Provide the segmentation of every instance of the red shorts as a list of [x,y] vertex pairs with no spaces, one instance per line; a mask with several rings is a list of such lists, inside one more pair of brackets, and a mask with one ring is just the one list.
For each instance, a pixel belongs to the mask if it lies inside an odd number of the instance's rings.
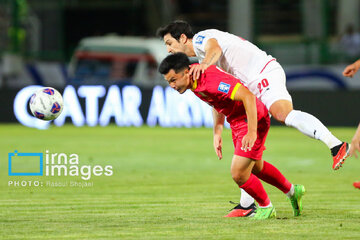
[[247,134],[248,129],[247,126],[247,122],[243,121],[241,121],[231,126],[232,132],[232,136],[235,149],[234,154],[240,156],[256,160],[261,160],[262,158],[263,151],[266,149],[264,145],[270,126],[270,117],[267,115],[259,120],[258,121],[257,138],[253,147],[251,151],[244,152],[246,151],[241,150],[242,142],[243,137]]

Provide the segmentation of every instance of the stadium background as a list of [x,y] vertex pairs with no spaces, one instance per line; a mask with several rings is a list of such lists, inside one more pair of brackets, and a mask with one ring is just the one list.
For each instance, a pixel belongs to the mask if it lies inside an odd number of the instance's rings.
[[[229,175],[229,167],[232,151],[230,131],[224,131],[224,161],[218,162],[212,150],[212,131],[201,126],[211,127],[210,110],[189,96],[175,96],[156,72],[158,62],[166,49],[160,40],[152,44],[156,29],[174,19],[183,19],[193,24],[195,32],[207,28],[216,28],[234,33],[253,42],[276,58],[284,66],[295,108],[314,114],[339,138],[350,141],[360,120],[360,73],[350,80],[341,76],[344,67],[360,57],[360,45],[350,54],[339,40],[350,23],[360,32],[360,0],[149,0],[0,0],[0,164],[0,239],[236,239],[240,237],[246,239],[360,239],[359,224],[360,215],[359,195],[350,184],[359,178],[360,167],[356,158],[348,160],[341,172],[332,172],[328,149],[321,143],[303,136],[294,129],[283,127],[271,127],[264,156],[294,181],[307,187],[304,217],[293,219],[289,204],[278,190],[265,186],[277,208],[278,219],[254,224],[244,219],[221,219],[229,208],[227,200],[238,200],[239,194]],[[82,165],[113,165],[114,176],[93,178],[94,186],[90,188],[50,187],[38,188],[33,186],[15,187],[9,185],[9,181],[55,180],[49,177],[16,177],[8,175],[8,154],[16,150],[23,152],[53,152],[78,153]],[[34,86],[52,86],[67,94],[67,108],[79,107],[57,122],[47,125],[31,117],[27,107],[27,100]],[[55,181],[68,181],[73,178],[60,176]],[[102,119],[105,106],[111,114]]]
[[[108,55],[102,58],[79,61],[74,67],[70,60],[80,56],[82,50],[92,47],[85,46],[80,50],[80,41],[88,37],[117,36],[154,37],[157,28],[174,19],[183,19],[189,21],[194,27],[194,32],[207,28],[216,28],[234,33],[252,41],[277,59],[284,66],[288,80],[288,86],[294,98],[295,107],[316,114],[326,125],[339,126],[355,126],[360,116],[359,111],[353,111],[353,103],[359,102],[360,76],[350,79],[343,78],[341,74],[344,67],[356,59],[360,54],[360,47],[354,48],[352,55],[347,54],[346,46],[341,46],[340,39],[349,24],[359,31],[359,1],[324,1],[320,0],[272,1],[261,0],[253,1],[168,1],[164,0],[136,1],[127,0],[119,1],[112,0],[102,1],[91,0],[87,1],[70,1],[60,0],[56,1],[20,0],[14,1],[0,0],[0,51],[2,58],[0,69],[1,100],[2,104],[0,122],[16,122],[15,114],[9,114],[16,92],[24,87],[32,84],[54,86],[62,91],[68,85],[78,86],[83,85],[116,85],[120,87],[129,84],[136,84],[147,96],[155,85],[165,85],[158,75],[149,80],[149,74],[153,75],[159,60],[146,63],[147,72],[135,75],[139,65],[145,62],[140,57],[146,57],[151,49],[144,50],[135,60],[127,59],[115,62]],[[141,113],[145,120],[148,112],[143,106]],[[144,106],[150,105],[148,97],[140,104]],[[162,52],[158,46],[151,51]],[[100,109],[104,97],[99,98]],[[121,56],[123,49],[117,49]],[[75,68],[69,75],[69,68]],[[97,49],[102,54],[105,49]],[[76,48],[80,53],[76,54]]]

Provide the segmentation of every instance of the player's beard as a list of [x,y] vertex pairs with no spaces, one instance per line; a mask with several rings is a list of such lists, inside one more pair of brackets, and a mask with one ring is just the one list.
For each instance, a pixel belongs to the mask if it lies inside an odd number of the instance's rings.
[[177,90],[179,94],[183,94],[187,89],[188,88],[183,87],[178,89]]
[[183,94],[185,91],[186,90],[180,89],[176,90],[179,92],[177,93]]

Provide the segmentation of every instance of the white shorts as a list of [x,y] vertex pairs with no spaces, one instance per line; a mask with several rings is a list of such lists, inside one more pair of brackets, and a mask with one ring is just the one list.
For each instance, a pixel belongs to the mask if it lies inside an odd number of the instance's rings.
[[275,102],[279,100],[287,100],[292,102],[292,99],[286,88],[286,77],[285,73],[283,69],[279,63],[275,61],[271,61],[264,69],[262,73],[260,73],[247,87],[260,101],[264,103],[268,110],[270,109],[271,105]]

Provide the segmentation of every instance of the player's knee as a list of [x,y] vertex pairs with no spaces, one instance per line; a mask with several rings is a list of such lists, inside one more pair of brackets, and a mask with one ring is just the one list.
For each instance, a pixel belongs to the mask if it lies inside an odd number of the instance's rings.
[[254,166],[252,170],[252,173],[256,175],[260,173],[262,171],[263,167],[263,162],[261,161],[257,161],[257,162]]
[[278,121],[284,124],[286,119],[288,115],[293,109],[292,103],[290,101],[284,100],[279,100],[272,104],[270,108],[270,112],[273,117],[274,118]]
[[277,109],[273,109],[273,111],[270,111],[270,112],[273,117],[273,118],[282,123],[285,124],[285,121],[287,117],[292,110],[292,108],[275,108]]
[[276,113],[272,114],[273,118],[282,123],[283,125],[285,122],[285,120],[288,114],[289,113],[281,112],[274,112]]
[[244,184],[247,180],[248,179],[247,175],[241,172],[237,171],[238,172],[233,171],[231,172],[233,180],[240,186]]

